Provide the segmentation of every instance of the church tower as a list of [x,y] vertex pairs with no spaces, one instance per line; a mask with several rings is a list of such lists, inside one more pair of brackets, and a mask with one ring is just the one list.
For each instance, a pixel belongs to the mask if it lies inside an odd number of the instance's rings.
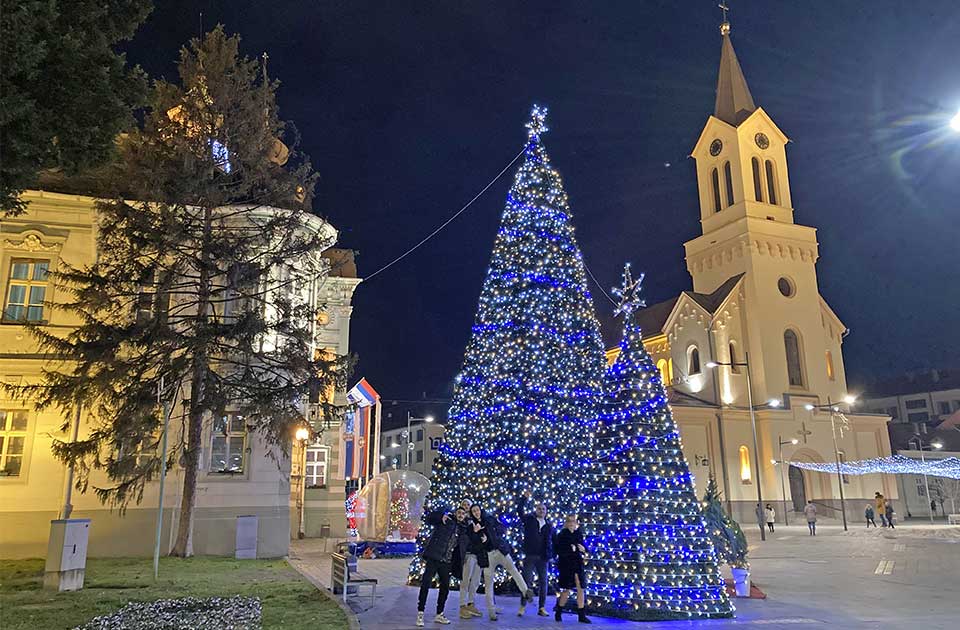
[[[715,107],[690,155],[696,160],[702,235],[685,244],[687,266],[696,293],[709,294],[732,278],[742,274],[741,297],[732,316],[738,322],[717,323],[715,357],[718,362],[743,361],[743,351],[749,352],[756,401],[797,396],[839,399],[847,391],[839,347],[845,328],[819,295],[815,265],[819,256],[815,228],[795,224],[786,151],[787,137],[764,110],[756,105],[731,42],[729,22],[724,21],[720,28],[722,44]],[[745,385],[729,382],[724,389],[739,404],[745,401]]]

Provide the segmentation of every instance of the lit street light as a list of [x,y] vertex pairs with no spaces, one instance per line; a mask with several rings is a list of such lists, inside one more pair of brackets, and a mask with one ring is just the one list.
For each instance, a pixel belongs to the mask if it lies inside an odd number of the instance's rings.
[[[915,442],[920,450],[921,459],[921,463],[925,465],[924,450],[925,445],[924,445],[919,435],[916,435],[908,441],[908,445]],[[924,465],[924,471],[923,476],[926,498],[926,500],[931,500],[928,481]],[[940,449],[943,447],[943,443],[938,440],[925,446],[928,449]],[[929,512],[930,523],[934,523],[933,514],[933,509],[931,508]]]
[[[843,489],[843,477],[841,473],[840,458],[839,450],[836,433],[835,417],[840,411],[839,407],[834,405],[828,396],[828,403],[825,405],[819,405],[807,404],[803,407],[809,411],[822,410],[828,410],[830,413],[831,427],[834,446],[836,467],[841,507],[841,513],[844,530],[847,532],[848,528],[845,510],[845,501]],[[846,394],[843,400],[847,405],[853,405],[856,401],[856,396]]]
[[950,122],[950,125],[953,130],[960,132],[960,110],[953,116]]
[[410,463],[411,453],[414,447],[412,441],[411,427],[413,422],[422,423],[430,423],[434,422],[434,417],[429,415],[423,418],[413,418],[408,410],[407,415],[406,444],[407,442],[406,464],[405,468],[410,469]]

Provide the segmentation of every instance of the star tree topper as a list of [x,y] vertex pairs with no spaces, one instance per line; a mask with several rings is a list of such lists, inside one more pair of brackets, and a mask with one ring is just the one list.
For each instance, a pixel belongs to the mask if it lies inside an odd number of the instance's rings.
[[531,120],[525,125],[528,130],[528,136],[531,138],[538,137],[550,129],[545,124],[545,121],[548,111],[547,107],[541,107],[535,104],[531,111]]
[[632,276],[631,266],[628,261],[625,265],[622,277],[622,286],[619,288],[613,288],[612,291],[620,300],[614,311],[615,317],[624,314],[626,323],[630,321],[630,317],[633,312],[646,306],[645,301],[639,296],[644,275],[642,272],[639,277],[634,280]]

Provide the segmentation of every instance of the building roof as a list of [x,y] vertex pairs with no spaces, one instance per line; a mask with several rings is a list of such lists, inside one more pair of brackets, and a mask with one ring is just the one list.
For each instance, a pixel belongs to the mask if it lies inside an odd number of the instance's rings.
[[741,273],[731,277],[722,283],[719,287],[709,294],[690,291],[684,291],[683,293],[689,296],[708,312],[712,315],[716,311],[729,294],[733,288],[745,274]]
[[[680,296],[658,303],[637,311],[634,317],[647,338],[663,332],[663,328],[670,316]],[[685,291],[680,295],[686,295],[692,299],[709,313],[713,314],[723,302],[737,283],[745,275],[741,273],[729,278],[710,294],[691,291]]]
[[736,127],[757,109],[750,92],[729,36],[729,31],[722,35],[721,59],[718,77],[714,116]]
[[960,369],[933,369],[920,372],[909,372],[896,377],[875,382],[867,386],[862,397],[866,399],[905,395],[960,389]]

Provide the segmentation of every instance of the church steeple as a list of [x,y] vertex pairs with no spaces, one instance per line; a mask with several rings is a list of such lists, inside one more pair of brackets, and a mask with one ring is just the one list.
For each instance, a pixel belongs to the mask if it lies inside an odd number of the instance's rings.
[[[722,38],[721,56],[716,95],[715,110],[715,117],[734,126],[738,125],[757,109],[750,92],[730,39],[730,25],[726,18],[720,27]],[[722,3],[720,8],[724,8],[726,14],[726,8]]]

